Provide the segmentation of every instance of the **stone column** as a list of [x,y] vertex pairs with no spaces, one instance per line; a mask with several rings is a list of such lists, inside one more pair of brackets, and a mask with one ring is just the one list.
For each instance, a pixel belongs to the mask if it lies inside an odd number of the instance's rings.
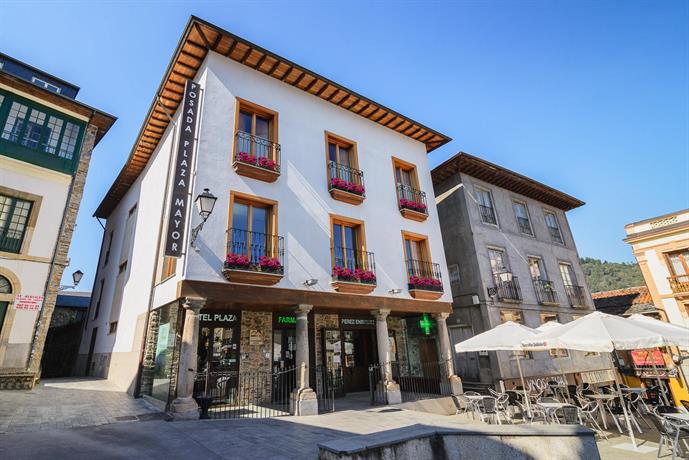
[[312,310],[312,305],[301,304],[295,309],[296,321],[296,345],[295,362],[297,375],[296,378],[296,388],[292,391],[290,399],[290,413],[293,415],[318,415],[318,406],[317,395],[309,386],[309,354],[308,331],[308,313]]
[[[441,360],[445,363],[447,376],[450,384],[449,388],[452,394],[459,394],[463,393],[462,385],[460,377],[455,375],[452,346],[446,321],[450,313],[439,313],[434,316],[437,323],[437,333],[439,341],[439,345],[441,356]],[[446,392],[449,389],[443,388]]]
[[399,385],[393,380],[391,362],[390,344],[388,334],[387,318],[390,312],[390,309],[381,309],[371,312],[376,319],[376,325],[377,345],[381,374],[381,380],[378,384],[383,386],[387,394],[387,398],[388,404],[398,404],[402,402],[401,397],[401,393]]
[[177,398],[171,403],[171,412],[175,420],[199,419],[199,406],[193,398],[193,391],[197,364],[199,325],[199,312],[205,304],[205,299],[191,298],[186,298],[183,304],[185,314],[181,347],[179,357],[179,363],[177,383]]

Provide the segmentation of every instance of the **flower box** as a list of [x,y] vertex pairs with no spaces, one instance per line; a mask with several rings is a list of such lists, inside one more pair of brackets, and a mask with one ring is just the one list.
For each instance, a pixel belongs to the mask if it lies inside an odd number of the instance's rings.
[[441,280],[430,277],[416,276],[410,276],[408,285],[410,294],[414,298],[426,300],[435,300],[441,297],[443,292],[443,288]]
[[372,270],[354,269],[338,266],[334,266],[332,272],[333,280],[331,284],[336,291],[340,292],[362,294],[367,294],[373,291],[376,286],[376,275]]
[[365,198],[365,187],[361,184],[357,184],[338,178],[331,178],[330,183],[330,193],[333,198],[347,203],[357,205],[363,202]]
[[276,161],[266,157],[256,157],[256,156],[246,152],[239,152],[233,165],[233,167],[238,174],[269,182],[274,182],[280,175]]
[[259,259],[258,263],[252,262],[246,255],[240,254],[228,254],[223,267],[223,275],[228,281],[247,284],[270,285],[274,285],[282,279],[284,272],[284,268],[277,258],[262,256]]
[[402,197],[399,201],[400,212],[402,213],[403,217],[418,221],[423,221],[427,219],[428,215],[428,211],[427,206],[423,203],[403,198]]

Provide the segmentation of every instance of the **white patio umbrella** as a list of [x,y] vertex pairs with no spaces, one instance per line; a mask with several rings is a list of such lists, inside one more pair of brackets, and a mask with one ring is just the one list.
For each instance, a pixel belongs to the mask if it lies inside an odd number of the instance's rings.
[[[525,350],[543,350],[563,348],[574,350],[596,352],[611,352],[615,350],[628,350],[672,346],[678,345],[671,336],[667,336],[657,330],[646,327],[644,323],[596,311],[560,327],[548,330],[522,342]],[[626,423],[630,437],[635,448],[636,444],[635,438],[617,379],[615,379],[616,388],[621,402]]]
[[[561,327],[563,324],[553,320],[542,324],[538,327],[534,329],[537,333],[542,333],[548,331]],[[567,380],[559,361],[556,360],[556,362],[559,372],[563,378],[566,386]],[[569,394],[568,390],[566,394]]]
[[[656,330],[676,342],[676,345],[682,348],[689,348],[689,329],[678,325],[673,324],[640,314],[634,314],[629,317],[630,320],[637,321],[644,325],[645,327]],[[658,386],[662,389],[662,384],[659,375],[657,371],[657,367],[654,362],[653,366],[657,377]],[[660,392],[666,404],[670,404],[664,392]],[[681,372],[681,366],[679,368]]]
[[[523,351],[522,342],[536,336],[537,332],[533,329],[511,321],[507,321],[491,329],[459,343],[455,344],[455,352],[496,351]],[[528,414],[531,415],[530,403],[521,367],[519,353],[516,353],[517,366],[524,393]]]

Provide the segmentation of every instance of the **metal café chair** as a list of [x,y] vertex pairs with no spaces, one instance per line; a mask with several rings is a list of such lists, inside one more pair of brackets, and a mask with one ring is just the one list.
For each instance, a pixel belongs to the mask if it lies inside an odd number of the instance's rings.
[[502,424],[496,398],[491,396],[487,396],[479,400],[478,406],[479,414],[481,418],[481,421],[485,421],[484,417],[488,419],[489,423],[491,423],[491,420],[496,420],[499,425]]
[[683,426],[672,421],[661,415],[654,413],[651,418],[652,421],[660,435],[657,457],[660,458],[663,447],[668,446],[671,451],[673,460],[677,458],[678,454],[682,458],[689,454],[687,440],[689,440],[689,431],[685,431]]
[[[465,398],[465,399],[467,410],[471,410],[472,414],[472,419],[475,419],[475,415],[478,411],[478,404],[480,400],[471,399]],[[466,391],[465,393],[464,391],[464,396],[481,396],[481,394],[475,391]]]
[[[615,423],[620,431],[621,431],[620,425],[618,420],[623,420],[624,416],[624,410],[619,400],[619,398],[615,398],[604,402],[605,405],[608,411],[612,416]],[[633,412],[627,403],[626,410],[627,408],[627,415],[640,434],[643,433]],[[626,405],[626,399],[625,402]]]
[[608,440],[606,432],[602,430],[600,426],[597,421],[597,418],[599,411],[597,404],[593,401],[586,402],[581,400],[578,400],[582,407],[579,407],[579,413],[581,420],[584,425],[590,424],[593,429],[601,436]]

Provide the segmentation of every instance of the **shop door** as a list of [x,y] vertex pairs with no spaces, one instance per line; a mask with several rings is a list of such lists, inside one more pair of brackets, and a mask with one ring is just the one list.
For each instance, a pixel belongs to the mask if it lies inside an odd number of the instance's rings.
[[347,330],[343,331],[344,364],[343,373],[345,392],[354,392],[367,391],[369,388],[369,366],[378,362],[376,337],[375,330],[360,329],[358,330]]
[[273,398],[274,402],[287,402],[293,389],[296,387],[296,373],[293,369],[296,363],[295,359],[296,349],[296,329],[275,329],[273,333]]
[[220,400],[232,401],[236,395],[239,366],[239,328],[224,326],[201,326],[198,348],[198,370],[197,385],[195,385],[196,394],[205,394]]
[[436,377],[438,374],[438,364],[439,360],[437,347],[435,338],[424,338],[419,340],[419,348],[422,370],[424,377]]

